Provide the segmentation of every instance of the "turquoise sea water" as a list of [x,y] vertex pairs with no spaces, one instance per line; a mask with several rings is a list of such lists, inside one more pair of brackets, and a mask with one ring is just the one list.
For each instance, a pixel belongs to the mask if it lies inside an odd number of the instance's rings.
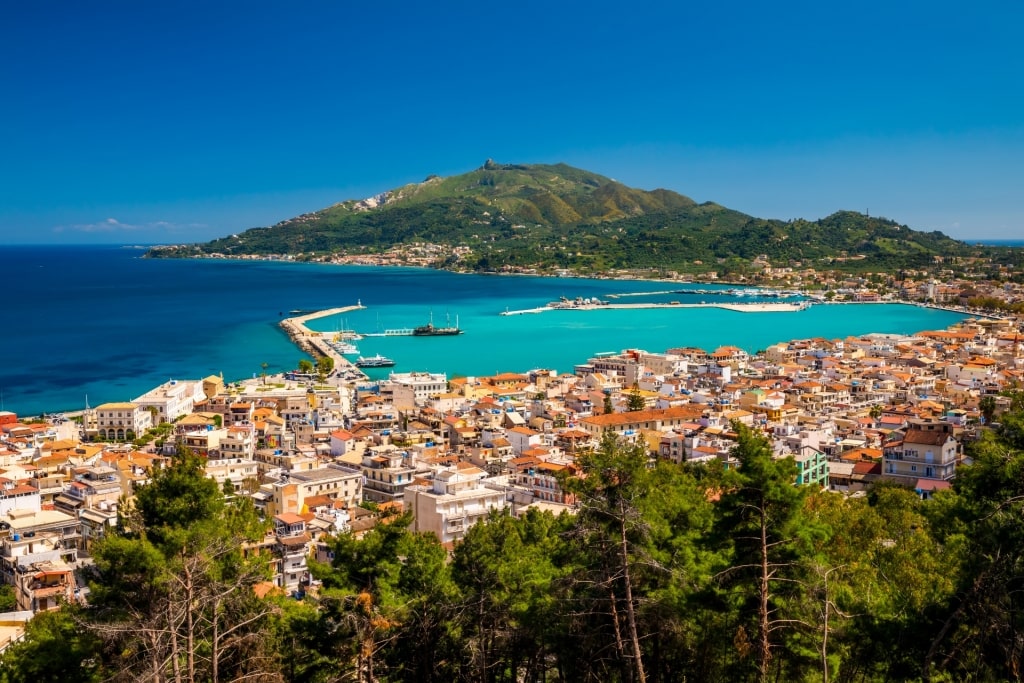
[[[873,305],[816,306],[796,313],[738,313],[717,309],[676,309],[560,311],[501,317],[501,311],[534,308],[563,296],[607,298],[609,294],[662,291],[683,286],[658,282],[463,275],[420,269],[209,260],[153,260],[140,258],[143,250],[111,247],[1,247],[5,296],[0,337],[0,406],[27,416],[45,411],[72,410],[113,400],[128,400],[169,379],[195,378],[221,373],[229,380],[257,375],[265,361],[270,372],[293,368],[302,356],[276,324],[293,309],[318,310],[362,303],[367,309],[310,323],[321,332],[349,328],[363,333],[426,324],[432,313],[436,325],[458,321],[465,334],[455,337],[369,337],[357,343],[362,355],[384,354],[397,360],[396,371],[427,370],[457,375],[479,375],[544,367],[567,373],[594,353],[632,348],[661,351],[674,346],[697,346],[710,350],[727,343],[755,351],[775,342],[814,336],[835,337],[872,332],[906,333],[947,327],[964,316],[911,306]],[[628,304],[649,301],[751,301],[711,295],[653,294],[617,300]]]

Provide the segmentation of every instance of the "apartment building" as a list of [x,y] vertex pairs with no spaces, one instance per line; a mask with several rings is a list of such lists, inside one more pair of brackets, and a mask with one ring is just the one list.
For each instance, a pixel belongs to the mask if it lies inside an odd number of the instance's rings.
[[484,471],[471,465],[440,469],[429,484],[414,484],[405,488],[403,499],[405,509],[413,513],[412,531],[431,531],[446,545],[464,537],[469,527],[485,519],[492,510],[503,510],[506,506],[506,495],[504,491],[488,488],[480,481],[487,476]]
[[954,435],[954,426],[948,422],[917,420],[911,421],[902,438],[887,442],[883,447],[883,470],[886,477],[910,485],[925,496],[936,489],[949,487],[949,482],[954,478],[959,445]]
[[332,500],[343,502],[345,506],[351,508],[357,506],[363,499],[362,474],[329,463],[326,467],[309,470],[294,471],[282,473],[277,481],[263,487],[270,495],[265,504],[267,516],[272,516],[288,513],[297,514],[303,512],[307,499],[317,496],[325,496]]

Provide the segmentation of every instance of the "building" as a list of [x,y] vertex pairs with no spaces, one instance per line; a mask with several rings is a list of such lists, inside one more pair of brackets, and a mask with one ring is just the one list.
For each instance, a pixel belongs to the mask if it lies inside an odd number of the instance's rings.
[[[0,537],[0,575],[5,583],[15,586],[20,591],[19,604],[26,605],[43,595],[34,595],[34,583],[25,581],[25,575],[38,573],[44,567],[54,568],[54,571],[63,571],[64,565],[74,565],[78,560],[79,524],[75,517],[56,510],[10,510],[0,520],[0,527],[6,530],[6,535]],[[47,588],[48,580],[36,587]]]
[[145,410],[155,409],[154,419],[158,423],[170,423],[181,417],[192,413],[196,403],[205,400],[206,396],[203,390],[203,382],[170,380],[131,401]]
[[817,449],[809,446],[803,446],[793,456],[798,468],[796,483],[812,485],[823,488],[829,488],[829,478],[830,464],[825,454]]
[[296,591],[310,579],[309,575],[307,561],[310,538],[306,530],[305,517],[292,513],[274,515],[274,531],[275,541],[272,547],[275,557],[274,573],[274,584],[288,591]]
[[55,508],[76,516],[81,509],[107,509],[117,504],[123,493],[120,478],[116,469],[104,466],[73,469],[73,479],[62,494],[54,498]]
[[412,531],[432,531],[445,545],[461,539],[472,525],[485,519],[492,510],[503,510],[506,506],[506,495],[504,491],[487,488],[480,481],[486,477],[485,471],[473,466],[442,468],[428,484],[416,484],[406,487],[403,500],[405,510],[413,512]]
[[604,432],[611,431],[620,436],[626,436],[642,430],[665,431],[694,421],[702,416],[704,406],[694,404],[664,409],[654,409],[629,412],[602,414],[582,419],[579,426],[593,437],[599,439]]
[[25,567],[25,571],[16,574],[15,591],[18,608],[22,610],[37,612],[55,610],[63,603],[73,601],[76,584],[72,567],[62,560],[36,562]]
[[575,466],[569,463],[544,462],[528,456],[513,460],[512,464],[517,471],[509,478],[517,488],[529,494],[529,502],[541,501],[563,505],[573,505],[576,501],[575,496],[562,488],[559,476],[573,476],[577,473]]
[[97,434],[100,440],[117,441],[132,440],[142,435],[145,431],[153,426],[153,415],[149,409],[132,402],[103,403],[94,410]]
[[361,467],[363,478],[363,495],[365,500],[380,503],[402,503],[405,488],[411,484],[416,471],[411,465],[412,457],[390,445],[370,449],[363,454]]
[[911,422],[902,439],[890,441],[883,446],[883,469],[885,477],[911,486],[926,496],[938,488],[947,488],[954,477],[958,451],[958,443],[953,434],[954,426],[946,421],[927,421],[919,420]]
[[422,405],[430,398],[447,392],[447,377],[445,373],[411,372],[413,373],[390,373],[387,390],[392,394],[394,408],[405,410],[414,408],[418,405]]
[[271,495],[266,502],[266,512],[269,517],[287,513],[299,514],[305,512],[306,500],[318,496],[325,496],[334,501],[340,501],[348,508],[356,507],[363,500],[362,474],[331,464],[321,468],[282,473],[277,481],[265,486]]
[[229,481],[234,491],[238,492],[242,490],[244,482],[248,480],[259,482],[258,466],[255,460],[231,457],[222,457],[217,459],[209,458],[204,464],[206,476],[215,480],[222,488],[225,481]]

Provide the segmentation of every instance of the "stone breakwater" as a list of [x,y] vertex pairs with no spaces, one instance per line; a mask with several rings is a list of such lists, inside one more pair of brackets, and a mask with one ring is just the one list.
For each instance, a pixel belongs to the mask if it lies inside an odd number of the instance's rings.
[[305,323],[310,320],[365,309],[361,304],[357,305],[327,309],[293,317],[283,319],[279,324],[293,342],[304,352],[316,358],[329,357],[334,360],[335,368],[357,370],[351,362],[332,348],[324,338],[323,334],[309,329]]

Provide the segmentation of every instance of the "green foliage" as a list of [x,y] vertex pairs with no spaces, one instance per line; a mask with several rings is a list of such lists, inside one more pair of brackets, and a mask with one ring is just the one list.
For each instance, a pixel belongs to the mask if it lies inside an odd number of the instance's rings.
[[23,640],[8,647],[0,658],[0,680],[4,683],[91,683],[106,679],[106,673],[99,662],[100,642],[94,633],[80,628],[77,621],[80,615],[76,608],[66,607],[59,611],[44,612],[37,615],[27,624],[25,636]]
[[5,612],[14,611],[17,607],[17,602],[14,587],[8,584],[0,585],[0,612]]
[[317,359],[316,368],[319,381],[322,384],[330,373],[333,372],[335,363],[333,358],[329,356],[322,356]]
[[[732,467],[651,463],[645,448],[605,435],[598,449],[577,456],[578,476],[563,475],[559,485],[578,500],[573,514],[554,515],[531,510],[519,518],[495,512],[449,551],[433,535],[410,532],[408,515],[381,523],[361,539],[346,534],[327,541],[333,563],[313,568],[322,585],[300,601],[282,597],[258,600],[252,590],[266,559],[242,557],[243,541],[263,535],[251,505],[239,498],[215,503],[198,467],[184,456],[151,484],[123,534],[111,534],[96,545],[90,606],[36,616],[24,641],[12,646],[0,660],[0,681],[187,680],[381,681],[678,681],[854,681],[1021,680],[1024,624],[1024,451],[1019,445],[1024,406],[1015,400],[998,430],[986,430],[966,448],[974,464],[960,467],[953,488],[924,501],[910,488],[878,483],[866,497],[850,497],[796,485],[793,459],[775,457],[765,436],[737,424]],[[173,504],[177,496],[193,502],[191,514]]]
[[644,410],[646,406],[645,400],[644,399],[640,392],[639,386],[635,383],[627,399],[627,411],[634,412]]
[[[324,582],[319,599],[318,625],[310,629],[309,620],[296,623],[292,634],[301,647],[296,656],[301,660],[306,649],[338,653],[333,662],[324,662],[324,670],[310,668],[310,680],[318,680],[330,672],[345,671],[359,679],[371,679],[383,660],[396,680],[428,680],[443,670],[440,659],[449,646],[452,611],[458,601],[445,551],[433,535],[413,534],[408,530],[409,516],[403,515],[378,525],[361,540],[345,535],[335,538],[331,544],[334,559],[330,567],[314,566],[314,574]],[[384,648],[385,643],[401,643],[400,647]]]
[[183,676],[190,680],[227,680],[264,670],[267,642],[256,636],[269,610],[255,598],[252,587],[269,576],[266,558],[242,556],[243,544],[262,537],[262,527],[249,500],[234,499],[227,505],[218,484],[205,476],[201,461],[188,453],[180,453],[169,468],[155,473],[151,482],[140,489],[119,533],[107,533],[92,549],[94,563],[87,572],[91,593],[88,607],[76,618],[97,645],[95,661],[128,681],[135,675],[152,680]]
[[184,451],[177,455],[171,467],[154,472],[151,482],[136,492],[135,504],[141,525],[156,543],[169,542],[198,523],[219,518],[224,508],[223,494],[215,481],[206,477],[203,463],[198,457]]
[[722,492],[714,532],[727,564],[718,575],[723,592],[722,598],[735,606],[739,617],[734,638],[743,650],[749,651],[749,659],[760,681],[768,680],[777,667],[786,667],[784,677],[790,679],[802,677],[811,664],[805,652],[809,646],[802,642],[794,626],[801,618],[797,605],[806,576],[802,559],[810,553],[814,540],[824,533],[805,513],[805,502],[811,488],[794,485],[798,471],[792,458],[773,458],[770,441],[740,423],[733,423],[738,442],[730,454],[738,461],[738,467],[725,472],[721,481]]

